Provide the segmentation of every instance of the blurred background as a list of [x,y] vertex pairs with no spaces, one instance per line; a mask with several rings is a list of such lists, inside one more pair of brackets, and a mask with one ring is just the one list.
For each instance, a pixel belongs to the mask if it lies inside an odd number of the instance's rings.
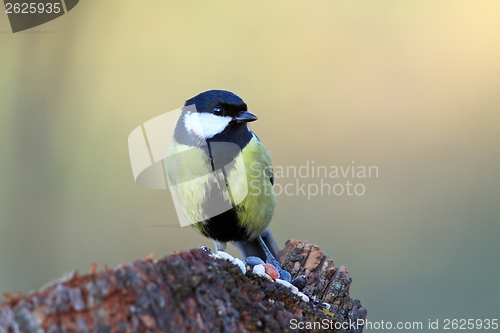
[[[155,258],[211,243],[189,227],[179,227],[169,191],[143,189],[134,184],[126,142],[130,132],[147,120],[182,106],[185,100],[207,89],[228,89],[241,96],[260,120],[250,125],[272,153],[274,166],[300,166],[311,163],[328,166],[378,166],[378,177],[348,180],[365,185],[365,195],[279,196],[271,229],[281,247],[289,239],[304,239],[319,245],[338,266],[345,265],[353,280],[350,294],[367,308],[369,321],[420,321],[469,318],[497,318],[500,300],[500,202],[500,3],[496,1],[388,1],[302,2],[290,1],[234,3],[226,2],[123,1],[119,2],[83,1],[68,14],[30,30],[12,34],[6,13],[0,15],[0,291],[30,292],[76,268],[84,274],[93,262],[111,267],[141,259],[153,250]],[[280,177],[277,184],[295,183],[295,179]],[[331,184],[347,182],[342,178],[325,180]],[[318,178],[300,180],[306,183],[320,183]]]

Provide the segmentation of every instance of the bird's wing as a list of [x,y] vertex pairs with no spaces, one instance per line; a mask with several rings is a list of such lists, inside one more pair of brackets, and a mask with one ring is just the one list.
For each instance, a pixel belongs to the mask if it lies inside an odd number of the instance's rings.
[[[269,181],[270,179],[271,185],[274,185],[274,175],[273,168],[271,163],[270,156],[269,156],[268,160],[269,166],[268,164],[268,169],[270,172]],[[252,133],[253,135],[257,141],[263,145],[261,141],[258,137],[253,131]]]

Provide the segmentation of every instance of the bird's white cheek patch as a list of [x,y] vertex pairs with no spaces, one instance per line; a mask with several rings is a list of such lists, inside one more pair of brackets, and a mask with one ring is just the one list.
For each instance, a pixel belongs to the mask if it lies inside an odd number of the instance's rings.
[[232,118],[230,117],[225,117],[217,116],[212,114],[192,112],[185,115],[184,119],[184,123],[187,130],[192,133],[201,138],[211,138],[217,134],[221,133],[227,126],[231,122]]

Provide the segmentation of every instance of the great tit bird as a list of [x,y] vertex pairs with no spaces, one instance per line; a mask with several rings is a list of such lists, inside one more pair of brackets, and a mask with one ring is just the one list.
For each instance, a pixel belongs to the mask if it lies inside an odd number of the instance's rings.
[[246,103],[232,92],[221,90],[209,90],[187,100],[179,118],[174,132],[173,141],[167,151],[164,164],[167,177],[183,213],[186,218],[198,232],[215,241],[217,251],[224,250],[227,242],[235,242],[243,257],[255,255],[265,259],[271,255],[276,255],[278,247],[267,228],[273,216],[275,208],[275,198],[272,186],[274,181],[273,177],[270,153],[255,134],[248,128],[248,123],[257,120],[257,116],[248,111]]

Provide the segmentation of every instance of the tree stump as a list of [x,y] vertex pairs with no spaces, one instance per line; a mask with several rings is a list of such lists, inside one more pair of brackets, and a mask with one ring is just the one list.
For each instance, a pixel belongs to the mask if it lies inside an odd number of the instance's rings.
[[[361,332],[363,326],[343,328],[339,325],[350,320],[354,321],[366,318],[366,311],[358,301],[349,299],[349,287],[351,279],[344,267],[335,268],[331,260],[317,246],[301,241],[290,240],[277,258],[294,277],[302,273],[308,277],[308,283],[303,291],[310,296],[311,301],[305,302],[288,288],[249,271],[244,275],[241,269],[229,261],[212,257],[208,249],[195,249],[170,255],[158,260],[147,259],[119,267],[113,270],[107,269],[80,276],[76,271],[67,276],[25,296],[6,294],[7,301],[0,305],[0,333],[34,332],[38,333],[75,332],[285,332],[311,331]],[[316,323],[328,324],[328,328],[322,327],[311,327]]]

